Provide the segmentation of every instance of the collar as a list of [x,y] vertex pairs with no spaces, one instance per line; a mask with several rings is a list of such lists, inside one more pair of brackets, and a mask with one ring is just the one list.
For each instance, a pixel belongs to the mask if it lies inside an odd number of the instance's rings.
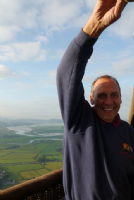
[[[117,112],[117,114],[114,120],[112,121],[114,122],[111,122],[115,128],[119,126],[120,120],[120,116]],[[104,125],[107,123],[109,122],[106,122],[99,117],[95,110],[94,108],[94,110],[101,124]]]

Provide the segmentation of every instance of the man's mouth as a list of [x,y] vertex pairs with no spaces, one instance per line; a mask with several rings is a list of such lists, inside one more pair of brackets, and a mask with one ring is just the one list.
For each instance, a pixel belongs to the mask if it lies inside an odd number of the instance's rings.
[[111,111],[115,109],[113,108],[103,108],[103,110],[107,111]]

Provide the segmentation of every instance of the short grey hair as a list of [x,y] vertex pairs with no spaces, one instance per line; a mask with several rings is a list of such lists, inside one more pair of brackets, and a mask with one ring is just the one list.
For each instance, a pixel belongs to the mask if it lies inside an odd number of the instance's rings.
[[101,79],[110,79],[114,80],[117,84],[118,85],[120,94],[121,94],[121,88],[119,84],[119,83],[115,77],[108,75],[104,75],[97,77],[94,81],[91,86],[91,94],[93,97],[94,86],[97,81]]

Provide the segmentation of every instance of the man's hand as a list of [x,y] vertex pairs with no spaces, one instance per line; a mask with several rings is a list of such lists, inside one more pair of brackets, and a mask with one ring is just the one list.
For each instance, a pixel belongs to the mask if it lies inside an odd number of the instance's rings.
[[97,0],[97,2],[94,9],[93,13],[91,17],[83,29],[83,31],[89,35],[89,36],[94,38],[98,38],[100,34],[101,34],[103,30],[116,21],[121,17],[122,12],[125,7],[127,3],[125,0]]

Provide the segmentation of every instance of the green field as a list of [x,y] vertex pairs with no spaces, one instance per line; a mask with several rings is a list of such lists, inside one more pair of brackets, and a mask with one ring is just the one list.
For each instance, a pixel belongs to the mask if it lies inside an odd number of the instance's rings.
[[[2,174],[0,178],[0,190],[4,189],[23,182],[37,177],[48,173],[55,170],[62,168],[63,163],[62,162],[62,135],[51,136],[52,133],[63,133],[64,131],[63,126],[49,126],[45,127],[34,127],[31,131],[26,134],[33,136],[18,135],[12,130],[5,128],[0,128],[0,174]],[[47,137],[41,137],[40,133],[41,134],[45,134],[43,133],[47,134]],[[31,143],[28,143],[32,140],[35,140]],[[58,139],[60,140],[53,140]]]

